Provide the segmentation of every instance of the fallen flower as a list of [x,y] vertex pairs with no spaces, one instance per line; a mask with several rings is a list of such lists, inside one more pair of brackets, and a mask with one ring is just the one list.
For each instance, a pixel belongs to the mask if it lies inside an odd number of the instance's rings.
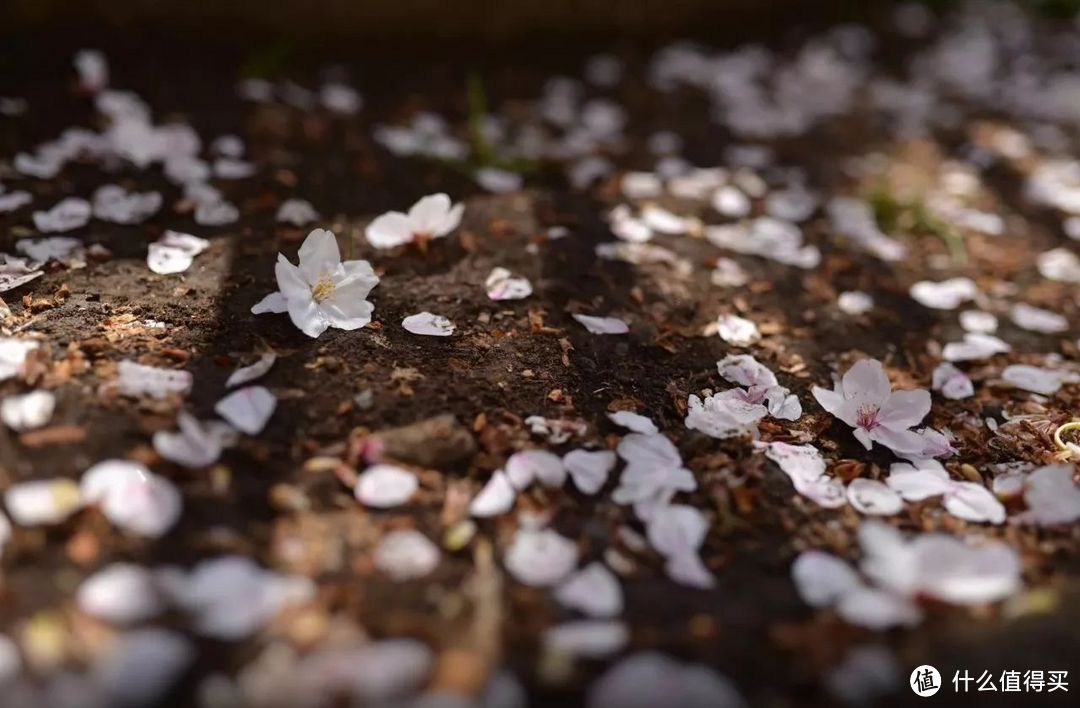
[[453,205],[448,195],[441,193],[424,197],[412,206],[407,214],[391,211],[376,218],[366,229],[367,240],[375,247],[383,249],[392,248],[415,241],[423,242],[431,239],[444,237],[458,227],[463,216],[464,204]]
[[832,391],[816,386],[812,390],[817,401],[827,411],[854,428],[855,437],[868,451],[876,441],[899,454],[920,452],[925,446],[920,435],[908,429],[920,422],[930,412],[931,402],[929,392],[919,389],[893,392],[880,362],[872,359],[864,359],[857,362],[847,371]]
[[402,320],[402,327],[413,334],[444,337],[453,335],[455,328],[454,324],[447,318],[426,311],[406,317]]
[[267,388],[260,386],[251,386],[236,390],[220,400],[215,406],[214,410],[235,428],[249,435],[259,435],[273,414],[278,400]]
[[342,261],[334,233],[317,228],[311,232],[299,249],[299,266],[295,266],[279,253],[275,271],[280,292],[285,299],[287,310],[294,325],[310,337],[316,338],[331,326],[346,330],[357,330],[370,322],[374,307],[366,298],[379,281],[370,264],[365,260]]

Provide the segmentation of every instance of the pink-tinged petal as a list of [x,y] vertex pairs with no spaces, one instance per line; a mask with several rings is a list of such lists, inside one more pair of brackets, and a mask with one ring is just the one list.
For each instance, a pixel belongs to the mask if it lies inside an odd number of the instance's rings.
[[408,216],[399,212],[389,212],[376,218],[366,229],[365,234],[369,243],[376,248],[385,249],[393,248],[411,242],[413,238],[412,228]]
[[332,232],[324,229],[316,229],[311,231],[299,249],[299,268],[303,276],[309,284],[314,284],[321,278],[333,272],[341,263],[340,253],[335,236]]
[[880,362],[874,359],[864,359],[855,363],[844,375],[842,379],[842,385],[845,398],[862,402],[871,402],[881,404],[891,392],[891,386]]
[[[891,450],[898,455],[903,456],[921,453],[925,446],[925,440],[921,435],[913,431],[893,429],[881,426],[870,431],[867,442],[872,441],[878,442]],[[855,431],[857,438],[860,430]]]
[[1004,522],[1006,517],[1006,512],[1004,507],[991,491],[978,484],[967,482],[960,482],[952,485],[944,500],[944,506],[949,513],[958,518],[972,522],[988,522],[994,524],[1000,524]]
[[288,302],[288,310],[290,318],[294,325],[309,337],[316,338],[322,334],[330,325],[330,323],[316,303],[309,296],[305,298],[290,298]]
[[298,300],[311,299],[311,287],[304,279],[300,269],[288,261],[283,254],[279,254],[278,260],[275,266],[275,273],[280,293],[288,300],[294,299]]
[[979,546],[969,546],[960,539],[942,534],[926,534],[916,538],[911,544],[917,558],[920,593],[949,603],[977,605],[1004,599],[1021,587],[1020,562],[1018,555],[1013,549],[1001,542],[989,542]]
[[844,397],[840,390],[831,390],[820,387],[814,385],[812,392],[819,405],[828,412],[852,427],[856,426],[855,409]]
[[897,391],[890,394],[879,411],[877,418],[878,422],[883,426],[895,429],[907,429],[917,424],[929,413],[931,406],[931,397],[928,391],[920,389]]

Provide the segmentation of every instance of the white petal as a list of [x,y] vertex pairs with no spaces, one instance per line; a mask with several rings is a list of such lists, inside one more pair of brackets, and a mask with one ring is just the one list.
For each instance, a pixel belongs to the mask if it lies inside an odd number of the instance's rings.
[[892,515],[900,512],[903,507],[903,502],[899,495],[882,482],[874,480],[860,478],[852,481],[847,488],[847,495],[849,503],[860,513],[879,516]]
[[1002,373],[1002,379],[1021,389],[1044,395],[1050,395],[1057,392],[1064,382],[1077,379],[1076,375],[1068,372],[1051,370],[1029,365],[1016,364],[1008,366]]
[[945,494],[949,489],[951,485],[948,474],[941,464],[933,460],[919,463],[918,467],[905,463],[896,463],[891,466],[889,477],[885,480],[889,487],[907,501],[920,501],[928,498]]
[[559,488],[565,483],[566,471],[560,458],[553,453],[543,450],[534,449],[517,452],[509,458],[505,466],[506,475],[514,486],[518,489],[523,489],[536,480],[545,486],[551,488]]
[[298,251],[299,269],[306,281],[310,284],[315,284],[320,278],[331,275],[341,263],[340,253],[335,235],[330,231],[323,229],[314,229],[308,235]]
[[848,563],[829,553],[815,550],[801,552],[792,567],[792,577],[801,598],[809,605],[816,607],[825,607],[834,605],[842,596],[861,585],[857,574]]
[[958,604],[982,604],[1003,599],[1019,589],[1021,585],[1019,556],[1012,548],[1000,542],[988,542],[980,546],[969,546],[959,539],[941,534],[926,534],[916,538],[912,543],[918,560],[919,588],[922,593],[943,601]]
[[596,494],[606,482],[608,477],[616,462],[616,456],[615,452],[608,450],[597,451],[575,450],[566,454],[563,458],[562,463],[576,486],[582,493],[590,495]]
[[930,308],[948,310],[954,309],[966,301],[974,299],[978,296],[978,289],[974,281],[968,278],[954,278],[942,282],[922,281],[915,283],[910,290],[911,297],[924,306]]
[[15,483],[4,492],[4,501],[9,514],[16,524],[27,526],[56,524],[64,521],[81,506],[81,497],[78,485],[68,479],[59,478],[48,480],[38,480]]
[[679,504],[668,506],[659,510],[651,517],[647,526],[647,536],[652,547],[666,557],[673,557],[686,552],[696,552],[704,541],[708,528],[708,523],[702,513],[693,506]]
[[274,313],[279,314],[287,312],[287,301],[284,295],[280,292],[274,292],[267,295],[251,308],[251,313],[254,314]]
[[584,326],[590,332],[594,334],[624,334],[629,332],[629,327],[625,322],[617,318],[609,317],[599,317],[577,314],[571,316]]
[[55,396],[49,391],[35,391],[27,394],[9,396],[0,403],[0,417],[7,426],[17,431],[27,430],[40,427],[48,423],[52,417],[55,407]]
[[518,530],[504,557],[504,563],[507,569],[518,581],[530,586],[545,587],[554,585],[564,579],[573,569],[577,562],[578,554],[577,544],[549,529],[535,530],[522,528]]
[[439,549],[423,534],[413,529],[394,530],[385,535],[374,552],[373,559],[376,568],[389,576],[392,580],[399,582],[421,578],[431,573],[439,564],[441,557]]
[[1041,467],[1032,472],[1026,481],[1024,499],[1028,509],[1017,519],[1023,522],[1049,526],[1073,523],[1080,518],[1080,489],[1073,480],[1073,465],[1059,464]]
[[770,369],[759,362],[753,356],[746,354],[728,355],[717,363],[718,373],[727,381],[745,387],[763,387],[767,389],[779,385],[776,377]]
[[494,301],[523,299],[531,295],[533,291],[531,283],[523,277],[515,277],[506,268],[497,267],[491,271],[485,282],[485,287],[489,298]]
[[922,615],[919,609],[909,600],[878,589],[863,587],[858,587],[841,597],[836,607],[837,612],[846,622],[875,631],[882,631],[897,626],[914,626],[921,621]]
[[91,672],[97,688],[105,695],[105,705],[120,706],[152,705],[161,701],[196,659],[196,650],[190,641],[180,635],[163,629],[150,628],[138,630],[122,635],[103,658],[98,660]]
[[608,670],[588,689],[586,708],[655,708],[659,706],[679,706],[683,708],[745,708],[747,704],[730,680],[703,665],[689,665],[655,652],[639,652],[623,660]]
[[512,508],[516,497],[516,490],[505,473],[500,470],[494,473],[484,487],[470,503],[469,514],[475,517],[489,517],[505,513]]
[[981,485],[968,482],[959,482],[953,484],[944,498],[944,506],[949,513],[964,520],[974,522],[988,522],[994,524],[1004,523],[1006,516],[1005,508],[992,492]]
[[413,334],[445,337],[454,334],[455,325],[447,318],[426,311],[405,317],[402,322],[402,327]]
[[263,386],[252,386],[237,390],[220,400],[215,406],[215,412],[239,430],[250,435],[259,435],[274,412],[277,402],[273,394]]
[[760,340],[761,335],[755,323],[750,320],[734,315],[721,315],[717,321],[717,332],[724,341],[737,346],[748,346]]
[[1055,334],[1067,331],[1069,327],[1068,319],[1056,312],[1039,308],[1023,303],[1015,303],[1010,311],[1010,317],[1017,326],[1030,331],[1047,334]]
[[413,235],[411,223],[407,215],[399,212],[389,212],[378,217],[368,225],[365,232],[366,238],[371,245],[377,248],[384,249],[393,248],[412,241]]
[[171,393],[185,394],[189,392],[193,383],[193,377],[189,372],[142,365],[130,360],[121,360],[117,366],[118,379],[118,390],[121,395],[132,397],[147,395],[157,399],[163,399]]
[[258,361],[251,365],[236,369],[227,379],[225,385],[228,388],[249,383],[260,378],[269,372],[276,360],[277,356],[273,352],[263,353]]
[[128,563],[113,563],[89,577],[80,586],[76,595],[76,603],[81,611],[114,624],[128,624],[142,621],[158,615],[165,609],[165,603],[157,588],[153,573],[143,567]]
[[164,534],[179,520],[182,510],[182,500],[179,490],[169,481],[152,473],[140,464],[124,460],[109,460],[96,464],[85,472],[79,484],[84,504],[98,504],[102,512],[113,524],[122,529],[139,535],[156,538]]
[[651,434],[657,433],[658,429],[651,419],[645,416],[629,411],[619,411],[608,414],[608,418],[617,425],[636,433]]
[[354,491],[356,499],[365,505],[378,508],[390,508],[406,503],[419,487],[417,476],[406,470],[389,464],[380,464],[370,467],[360,474]]
[[668,577],[678,584],[699,589],[709,589],[715,586],[715,578],[695,552],[683,551],[666,559],[665,566],[665,571]]
[[966,374],[949,362],[943,362],[933,371],[932,388],[939,391],[947,398],[953,400],[960,400],[974,395],[974,386]]
[[591,617],[610,617],[620,614],[623,609],[623,594],[618,581],[612,572],[600,562],[594,562],[570,576],[555,590],[554,596],[557,601],[565,606],[579,611]]

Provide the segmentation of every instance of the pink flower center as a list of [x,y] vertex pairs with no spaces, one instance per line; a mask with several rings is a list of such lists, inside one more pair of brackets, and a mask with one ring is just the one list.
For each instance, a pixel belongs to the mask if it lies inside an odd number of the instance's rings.
[[879,411],[879,406],[869,405],[867,406],[862,406],[857,410],[856,419],[857,426],[867,431],[871,431],[880,425],[877,419]]

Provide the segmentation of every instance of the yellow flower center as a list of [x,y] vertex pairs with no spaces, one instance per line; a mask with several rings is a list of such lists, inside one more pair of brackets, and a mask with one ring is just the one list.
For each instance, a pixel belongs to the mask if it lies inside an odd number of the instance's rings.
[[334,284],[328,277],[323,277],[318,280],[312,288],[312,297],[316,303],[321,303],[333,295],[335,288]]

